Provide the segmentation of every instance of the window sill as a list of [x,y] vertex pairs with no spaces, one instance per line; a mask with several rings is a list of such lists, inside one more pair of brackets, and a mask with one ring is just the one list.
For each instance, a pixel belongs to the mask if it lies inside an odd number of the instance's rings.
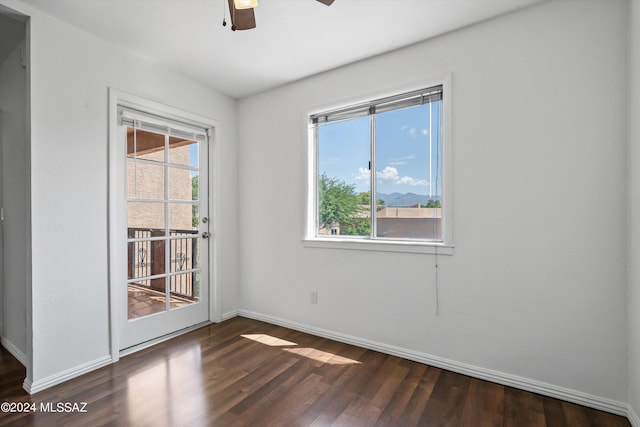
[[355,239],[335,238],[307,238],[302,241],[303,247],[333,249],[372,251],[388,252],[407,253],[435,254],[442,255],[453,255],[454,251],[454,246],[440,243],[432,243],[409,241],[392,241],[370,240]]

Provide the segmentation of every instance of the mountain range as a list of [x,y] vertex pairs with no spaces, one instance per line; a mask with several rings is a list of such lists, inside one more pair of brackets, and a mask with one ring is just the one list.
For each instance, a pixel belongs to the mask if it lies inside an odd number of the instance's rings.
[[383,200],[386,206],[412,206],[418,204],[426,204],[430,199],[435,200],[440,200],[442,197],[435,195],[433,196],[421,195],[413,193],[401,193],[396,192],[389,194],[381,193],[377,193],[377,199]]

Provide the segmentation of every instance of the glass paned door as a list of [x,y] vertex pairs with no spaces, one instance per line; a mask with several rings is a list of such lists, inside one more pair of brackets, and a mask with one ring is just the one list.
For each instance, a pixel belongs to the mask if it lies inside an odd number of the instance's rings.
[[208,203],[206,181],[208,175],[207,142],[198,140],[195,135],[190,138],[174,136],[170,130],[157,132],[139,127],[134,125],[123,125],[123,137],[126,141],[126,180],[127,268],[126,287],[127,303],[126,318],[123,323],[121,348],[125,348],[207,320],[208,316],[207,294],[208,288]]

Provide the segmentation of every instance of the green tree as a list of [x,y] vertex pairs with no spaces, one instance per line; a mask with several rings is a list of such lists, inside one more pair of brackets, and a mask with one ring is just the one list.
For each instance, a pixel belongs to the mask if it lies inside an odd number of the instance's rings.
[[346,235],[365,236],[369,236],[371,228],[370,222],[370,218],[367,217],[363,218],[359,218],[355,217],[357,218],[353,218],[344,225],[341,224],[341,234]]
[[361,192],[357,195],[358,201],[358,203],[362,205],[369,205],[370,203],[371,198],[370,197],[370,192]]
[[441,202],[440,200],[436,200],[430,199],[431,200],[428,200],[426,206],[425,204],[421,204],[421,207],[426,208],[441,208]]
[[192,178],[192,200],[196,200],[198,199],[199,191],[199,175],[197,175]]
[[[198,200],[199,196],[199,175],[197,175],[192,178],[192,200]],[[196,205],[192,205],[192,225],[193,229],[198,229],[199,225],[199,217]]]
[[359,197],[355,192],[355,185],[346,183],[336,178],[327,177],[324,173],[320,176],[319,183],[319,224],[321,228],[328,229],[336,225],[340,225],[341,234],[348,234],[365,235],[361,222],[369,223],[368,219],[357,216],[367,210],[361,206]]
[[[359,203],[362,205],[370,205],[371,201],[371,195],[370,191],[366,191],[368,192],[360,192],[357,197],[358,197]],[[379,206],[384,205],[384,201],[382,199],[378,199],[376,202],[376,206]]]

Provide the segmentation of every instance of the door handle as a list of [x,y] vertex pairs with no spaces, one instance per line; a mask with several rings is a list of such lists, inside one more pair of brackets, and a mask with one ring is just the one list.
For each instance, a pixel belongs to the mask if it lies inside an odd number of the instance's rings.
[[211,234],[208,232],[203,232],[202,234],[202,238],[206,239],[210,238]]

